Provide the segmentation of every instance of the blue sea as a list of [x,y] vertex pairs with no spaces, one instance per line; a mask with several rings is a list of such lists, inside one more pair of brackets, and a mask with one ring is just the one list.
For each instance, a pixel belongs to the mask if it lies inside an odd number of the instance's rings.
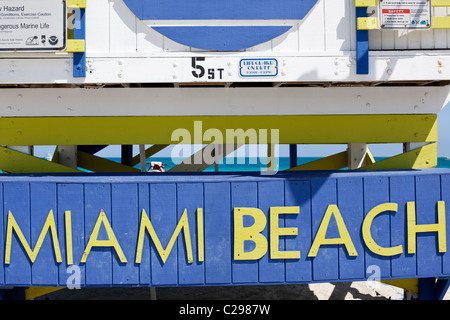
[[[218,170],[220,172],[234,172],[257,171],[265,170],[268,164],[263,162],[261,158],[225,158],[219,163]],[[149,167],[150,161],[156,161],[164,163],[166,171],[170,170],[174,166],[182,161],[184,159],[173,159],[170,157],[156,157],[147,159],[147,170]],[[280,157],[278,160],[278,171],[282,171],[288,169],[290,166],[290,161],[289,157]],[[439,157],[437,168],[450,168],[450,159],[443,157]],[[313,157],[299,157],[297,160],[297,165],[304,164],[321,158]],[[213,165],[203,172],[215,172],[215,166]],[[374,157],[377,162],[386,158],[381,157]],[[120,158],[108,158],[111,160],[120,162]],[[135,168],[141,168],[138,164]]]

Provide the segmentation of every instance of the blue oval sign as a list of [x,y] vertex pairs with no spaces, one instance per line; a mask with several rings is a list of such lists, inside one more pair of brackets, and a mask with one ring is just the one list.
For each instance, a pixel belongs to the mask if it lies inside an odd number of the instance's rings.
[[232,51],[245,49],[273,39],[285,33],[296,23],[304,18],[319,0],[212,0],[123,0],[129,9],[141,20],[149,22],[153,29],[172,40],[181,44],[200,49],[224,51]]

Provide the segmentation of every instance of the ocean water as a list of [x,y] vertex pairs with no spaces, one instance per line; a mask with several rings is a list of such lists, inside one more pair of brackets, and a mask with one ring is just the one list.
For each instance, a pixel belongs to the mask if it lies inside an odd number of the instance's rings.
[[[267,169],[267,164],[264,159],[258,158],[224,158],[219,164],[218,168],[219,172],[232,172],[259,171]],[[184,159],[173,159],[169,157],[159,157],[147,159],[147,169],[148,169],[151,161],[158,161],[164,163],[166,171],[170,170],[174,166],[182,161]],[[280,157],[278,160],[278,171],[282,171],[288,169],[290,166],[290,161],[289,157]],[[450,159],[443,157],[439,157],[437,168],[450,168]],[[298,165],[304,164],[321,158],[313,157],[300,157],[296,160]],[[215,170],[214,164],[204,171],[206,172],[214,172]],[[120,162],[120,158],[108,158],[111,160]],[[375,161],[380,161],[386,158],[379,158],[375,157]],[[135,167],[140,169],[140,164]]]

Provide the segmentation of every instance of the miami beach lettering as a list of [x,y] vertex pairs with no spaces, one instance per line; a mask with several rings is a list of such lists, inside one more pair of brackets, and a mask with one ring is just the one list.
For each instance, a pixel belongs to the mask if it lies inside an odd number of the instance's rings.
[[[234,222],[234,260],[257,260],[263,257],[269,252],[270,259],[299,259],[304,253],[298,250],[288,251],[279,250],[280,237],[287,236],[297,236],[302,228],[280,227],[279,218],[283,215],[296,215],[301,214],[299,205],[291,207],[270,207],[269,212],[268,238],[262,233],[268,225],[267,217],[263,211],[257,208],[249,207],[237,207],[233,208]],[[182,231],[186,250],[186,257],[189,264],[194,263],[191,236],[191,230],[188,220],[187,209],[184,210],[166,247],[162,245],[155,229],[145,210],[141,211],[137,245],[134,259],[136,264],[141,264],[144,241],[147,234],[153,242],[163,264],[166,262],[178,237]],[[346,250],[349,256],[355,257],[359,254],[356,250],[352,239],[337,205],[329,204],[325,212],[320,225],[310,247],[307,257],[315,258],[322,245],[342,245]],[[34,248],[31,248],[14,216],[13,212],[9,211],[7,221],[4,264],[9,265],[11,261],[11,247],[14,232],[25,251],[30,261],[34,263],[47,233],[51,234],[53,249],[57,263],[62,263],[62,258],[53,210],[50,210]],[[447,251],[446,238],[445,201],[437,201],[437,208],[438,220],[436,224],[416,224],[416,215],[415,202],[407,202],[406,207],[406,232],[407,254],[416,254],[416,238],[418,233],[436,233],[438,241],[438,250],[441,254]],[[126,264],[128,261],[117,239],[105,213],[101,210],[79,263],[86,263],[90,253],[94,247],[109,247],[113,249],[121,263]],[[371,225],[378,215],[387,212],[394,214],[398,211],[398,203],[384,203],[374,207],[368,212],[363,221],[361,227],[362,240],[368,250],[377,255],[389,257],[404,253],[403,243],[390,247],[382,247],[372,238]],[[196,216],[197,248],[197,261],[202,263],[205,259],[204,249],[205,245],[203,208],[197,208]],[[72,224],[71,211],[65,211],[64,223],[67,265],[74,265],[72,242]],[[339,238],[327,238],[326,234],[331,220],[336,224],[339,232]],[[105,240],[98,240],[99,230],[103,226],[109,239]],[[251,226],[244,226],[244,216],[252,217],[254,222]],[[253,250],[245,251],[244,242],[253,242]]]

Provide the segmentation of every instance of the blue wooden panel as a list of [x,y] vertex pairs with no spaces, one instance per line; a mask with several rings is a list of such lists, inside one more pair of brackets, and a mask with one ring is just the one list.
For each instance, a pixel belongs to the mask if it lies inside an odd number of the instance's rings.
[[[327,208],[331,204],[337,204],[337,200],[336,179],[318,178],[311,181],[312,199],[312,227],[314,240]],[[337,280],[339,276],[338,265],[338,247],[335,245],[322,245],[319,249],[317,254],[313,260],[313,279],[322,281],[326,280],[330,281]],[[326,238],[339,238],[339,233],[335,219],[332,217],[329,224],[326,235]]]
[[[64,286],[67,285],[74,286],[78,284],[82,285],[86,285],[85,273],[85,264],[80,262],[86,245],[85,238],[85,225],[84,221],[85,217],[84,206],[84,184],[58,184],[57,192],[58,196],[57,200],[58,214],[58,223],[59,239],[62,257],[62,262],[59,267],[59,284]],[[65,211],[70,211],[71,220],[72,244],[72,253],[73,265],[68,265],[66,245],[68,238],[66,234],[65,221]]]
[[231,223],[231,207],[230,203],[231,199],[230,183],[226,182],[218,182],[216,183],[205,183],[204,187],[205,201],[204,217],[205,219],[205,241],[208,245],[205,248],[205,278],[207,284],[231,284],[232,238]]
[[397,177],[390,177],[390,202],[398,204],[398,211],[394,214],[391,215],[391,240],[392,246],[403,245],[403,252],[402,254],[391,257],[392,265],[392,276],[396,277],[407,278],[416,276],[416,255],[408,254],[407,245],[407,232],[405,228],[407,224],[406,217],[406,203],[409,202],[415,201],[415,180],[414,176],[401,176]]
[[[156,232],[163,248],[166,248],[175,229],[178,221],[177,218],[176,191],[176,184],[172,183],[165,184],[150,184],[150,210],[149,217]],[[178,281],[177,258],[177,246],[174,246],[167,260],[163,263],[152,242],[151,263],[151,276],[153,285],[157,286],[168,285],[176,285]]]
[[116,254],[114,255],[113,264],[113,284],[120,285],[135,285],[139,284],[139,265],[134,263],[135,256],[132,253],[136,250],[137,244],[139,226],[138,223],[139,219],[138,196],[138,188],[137,184],[112,184],[112,215],[111,224],[118,242],[126,257],[128,263],[122,263]]
[[173,0],[169,1],[151,0],[123,0],[126,4],[137,17],[142,20],[236,20],[251,20],[258,19],[267,21],[267,25],[261,26],[247,26],[243,27],[231,26],[209,26],[184,27],[181,25],[172,27],[153,27],[157,31],[176,42],[189,46],[203,49],[227,51],[245,49],[273,39],[287,32],[292,26],[272,26],[269,20],[302,20],[316,4],[318,0],[287,0],[282,2],[276,1],[267,1],[249,0],[245,1],[233,0],[224,1],[216,0],[197,0],[191,1]]
[[441,175],[441,200],[445,202],[446,222],[446,230],[447,248],[447,252],[443,254],[442,260],[443,262],[443,273],[450,276],[450,254],[449,250],[450,246],[448,239],[450,239],[450,175]]
[[[148,236],[144,237],[142,256],[141,263],[139,267],[140,285],[149,285],[151,282],[151,269],[150,271],[151,261],[150,263],[151,257],[150,251],[151,245],[150,240]],[[140,183],[138,187],[138,197],[139,219],[139,223],[143,209],[149,217],[150,213],[150,197],[149,184]]]
[[[267,254],[259,260],[259,282],[266,283],[280,283],[285,281],[285,264],[284,260],[270,259],[270,248],[271,250],[270,241],[270,207],[280,206],[280,207],[284,206],[284,181],[276,181],[272,182],[258,182],[258,208],[264,212],[267,218],[267,224],[265,229],[262,234],[268,239],[269,247]],[[287,237],[280,237],[280,242],[279,251],[285,251],[285,242]],[[285,220],[288,215],[280,215],[279,222],[279,227],[281,228],[285,227]]]
[[295,180],[293,181],[285,181],[285,206],[300,206],[300,212],[297,216],[291,215],[285,219],[285,223],[286,227],[298,227],[298,236],[294,239],[286,239],[286,250],[293,251],[300,251],[300,259],[286,261],[286,282],[308,282],[312,280],[312,259],[307,257],[312,240],[311,229],[311,203],[310,199],[311,195],[311,185],[310,181]]
[[350,256],[345,247],[341,246],[339,250],[339,276],[340,280],[347,279],[363,278],[365,276],[364,249],[364,245],[361,238],[361,226],[364,215],[363,190],[363,182],[361,178],[348,178],[346,179],[341,179],[337,181],[337,187],[338,207],[356,250],[358,254],[357,256]]
[[[30,186],[31,223],[31,248],[35,248],[42,229],[49,214],[49,211],[52,210],[57,225],[56,186],[54,183],[31,183]],[[50,230],[46,235],[32,268],[32,281],[33,285],[47,286],[58,282],[59,274],[54,252],[52,238]]]
[[[356,57],[357,69],[356,73],[365,75],[369,73],[369,30],[356,30]],[[367,7],[356,7],[355,10],[356,10],[355,17],[357,19],[361,17],[367,17]],[[357,25],[357,21],[355,21],[355,25]]]
[[[435,187],[440,184],[440,177],[437,175],[431,175],[427,176],[416,176],[416,222],[418,225],[423,224],[437,224],[437,201],[440,201],[440,189]],[[438,253],[438,247],[437,232],[428,232],[426,233],[418,233],[416,242],[417,248],[417,274],[420,276],[431,276],[434,274],[439,274],[441,271],[441,260],[442,254]]]
[[181,183],[177,185],[177,203],[178,221],[185,210],[186,210],[188,216],[193,256],[193,262],[188,264],[186,252],[186,246],[181,233],[178,242],[178,249],[179,281],[180,285],[199,285],[205,283],[204,268],[204,262],[199,261],[197,222],[197,208],[204,209],[203,196],[203,183]]
[[[5,283],[4,272],[4,258],[2,262],[2,259],[4,256],[4,248],[6,248],[2,245],[0,245],[0,286],[4,284]],[[3,215],[4,216],[3,210],[3,206],[0,206],[0,239],[5,239],[5,231]],[[4,203],[3,198],[3,184],[0,183],[0,199],[1,203]]]
[[[88,242],[101,211],[104,211],[109,223],[111,223],[111,184],[85,184],[85,236],[85,246],[87,246]],[[86,283],[93,285],[112,285],[112,248],[106,247],[94,247],[89,254],[85,265],[86,271]],[[108,240],[108,236],[103,225],[100,229],[97,240]]]
[[[378,205],[389,202],[389,192],[388,177],[380,176],[378,177],[370,177],[364,178],[364,210],[365,214]],[[391,247],[390,234],[390,212],[386,212],[378,215],[373,221],[371,229],[372,237],[377,244],[382,247]],[[386,278],[391,275],[390,264],[390,257],[385,257],[377,255],[370,251],[366,250],[365,254],[366,264],[366,272],[368,277],[377,275],[373,274],[374,270],[379,270],[379,277]]]
[[[7,224],[8,213],[10,210],[21,229],[27,242],[30,243],[31,224],[30,221],[30,204],[29,183],[25,182],[13,182],[4,185],[4,201],[3,205],[4,217],[4,222],[6,226]],[[30,261],[24,249],[20,243],[15,233],[13,233],[11,247],[11,259],[10,264],[5,266],[5,283],[11,285],[24,286],[28,286],[32,284],[31,273],[31,268]]]
[[[242,175],[199,175],[130,176],[24,177],[6,176],[0,177],[3,218],[1,257],[4,262],[8,211],[12,212],[26,240],[33,250],[50,209],[55,215],[62,258],[61,264],[56,262],[51,237],[48,233],[33,265],[17,236],[13,234],[11,246],[11,262],[0,266],[0,283],[4,285],[25,286],[65,286],[74,274],[68,263],[66,245],[65,211],[71,211],[73,260],[74,266],[80,268],[80,285],[85,286],[183,286],[326,282],[373,279],[374,275],[383,278],[438,277],[450,275],[449,254],[438,253],[437,232],[418,233],[417,238],[417,254],[407,254],[406,202],[416,202],[417,224],[437,224],[437,201],[444,201],[448,220],[450,193],[450,171],[406,171],[402,172],[344,173],[281,173],[275,176]],[[258,260],[234,261],[234,207],[249,207],[261,210],[266,216],[267,222],[262,233],[270,245],[270,208],[281,206],[300,206],[300,213],[279,215],[279,228],[298,228],[298,235],[280,237],[279,251],[300,251],[300,259],[270,259],[270,249]],[[145,234],[141,264],[135,264],[136,251],[142,208],[146,211],[162,245],[165,249],[184,211],[188,214],[193,257],[193,263],[187,261],[183,233],[179,234],[167,261],[163,263],[149,235]],[[330,205],[337,205],[358,255],[350,258],[344,245],[321,245],[316,257],[307,257],[325,213]],[[128,263],[121,263],[112,247],[93,247],[85,264],[80,261],[101,210],[103,210],[126,257]],[[383,247],[403,246],[403,253],[390,257],[384,257],[370,251],[361,236],[361,227],[368,212],[379,204],[398,203],[398,212],[383,212],[374,218],[371,231],[374,240]],[[197,219],[197,208],[203,208],[204,260],[199,262]],[[326,234],[327,239],[340,237],[335,219],[331,218]],[[109,238],[103,225],[98,235],[98,241]],[[244,216],[244,227],[254,224],[253,218]],[[254,242],[246,241],[244,248],[247,252],[253,250]]]
[[[239,207],[249,207],[253,208],[257,207],[257,182],[240,182],[231,184],[231,200],[232,208]],[[233,283],[253,283],[258,282],[258,261],[251,260],[249,261],[233,261],[232,264]],[[244,227],[249,227],[254,224],[254,219],[244,215],[243,222]],[[255,246],[253,242],[247,240],[244,244],[244,251],[249,252],[253,250]]]

